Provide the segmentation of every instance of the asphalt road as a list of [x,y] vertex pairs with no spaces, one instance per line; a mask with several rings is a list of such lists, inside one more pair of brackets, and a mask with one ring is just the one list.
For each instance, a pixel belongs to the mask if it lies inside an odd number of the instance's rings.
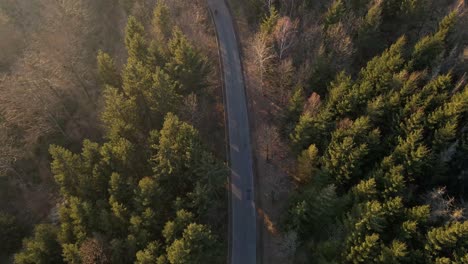
[[238,45],[231,15],[224,0],[207,0],[210,9],[214,18],[218,39],[221,58],[223,66],[225,97],[229,143],[230,167],[231,171],[230,186],[231,203],[230,218],[230,264],[251,264],[256,263],[256,245],[257,237],[254,180],[252,154],[245,88]]

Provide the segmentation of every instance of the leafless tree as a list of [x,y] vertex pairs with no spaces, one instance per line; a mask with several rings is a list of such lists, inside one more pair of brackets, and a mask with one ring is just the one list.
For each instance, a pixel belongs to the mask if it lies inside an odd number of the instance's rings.
[[430,213],[430,220],[434,222],[442,220],[443,221],[461,221],[465,219],[464,213],[463,209],[456,206],[454,198],[447,195],[445,187],[441,187],[433,190],[428,193],[425,197],[425,199],[431,208]]
[[278,66],[277,69],[277,84],[279,99],[280,104],[284,104],[288,101],[293,83],[294,68],[293,66],[292,59],[288,58],[289,59],[284,59],[280,61]]
[[183,114],[186,119],[192,124],[197,125],[200,118],[200,115],[198,101],[196,94],[192,93],[185,97],[184,99]]
[[304,106],[304,111],[308,113],[312,116],[315,116],[318,112],[321,105],[321,99],[320,95],[314,92],[313,92],[306,103],[305,108]]
[[13,142],[9,136],[8,135],[8,129],[4,125],[0,125],[0,177],[4,175],[13,169],[12,165],[14,164],[20,155],[18,149],[14,147]]
[[267,37],[263,34],[259,33],[255,36],[253,43],[253,50],[256,63],[258,67],[262,93],[265,94],[264,89],[265,74],[268,70],[271,62],[275,57]]
[[278,49],[278,57],[280,61],[288,50],[292,48],[296,40],[295,36],[297,32],[298,20],[292,21],[289,17],[285,16],[280,18],[279,19],[275,28],[274,32],[274,36]]
[[347,66],[350,66],[351,62],[351,58],[355,51],[353,45],[353,43],[343,24],[340,22],[333,25],[328,28],[326,34],[325,44],[327,48],[333,55],[333,62],[337,68],[343,68]]

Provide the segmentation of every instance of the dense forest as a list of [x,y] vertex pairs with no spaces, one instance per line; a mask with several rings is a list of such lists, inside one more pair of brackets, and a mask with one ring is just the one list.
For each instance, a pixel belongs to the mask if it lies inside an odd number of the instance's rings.
[[[202,3],[150,1],[145,2],[123,1],[119,4],[102,1],[63,1],[59,3],[44,1],[1,1],[1,9],[4,37],[11,33],[25,34],[17,39],[8,37],[7,48],[17,53],[2,53],[2,78],[0,123],[2,139],[1,172],[2,203],[0,216],[1,262],[28,263],[220,263],[226,259],[227,211],[226,181],[228,173],[223,157],[222,111],[219,111],[218,80],[212,53],[206,52],[209,47],[197,48],[200,44],[208,45],[215,39],[207,17],[207,11]],[[26,204],[33,199],[47,199],[42,206],[29,206],[46,212],[29,211]],[[42,27],[47,19],[54,23],[49,32]],[[57,26],[66,31],[76,28],[77,32],[57,33]],[[22,38],[29,35],[38,38],[33,42]],[[70,24],[55,24],[57,17]],[[41,190],[43,195],[39,197],[30,195]],[[35,25],[20,20],[29,17]],[[20,89],[25,89],[27,96],[22,95]],[[122,38],[120,34],[119,22],[122,26]],[[191,18],[198,19],[194,26]],[[112,22],[117,25],[102,24]]]
[[[227,175],[221,83],[215,34],[205,1],[163,0],[0,0],[0,234],[0,262],[21,264],[64,263],[156,263],[160,264],[205,263],[224,263],[228,254],[228,226]],[[251,121],[255,124],[253,146],[256,158],[284,171],[285,179],[257,166],[257,187],[265,192],[256,195],[259,216],[272,236],[261,236],[260,259],[270,256],[271,263],[468,263],[468,78],[468,9],[463,0],[227,0],[236,19],[250,106],[250,118],[259,116],[257,112],[266,112],[269,119]],[[267,240],[274,236],[281,238],[272,242]],[[274,187],[259,186],[266,182]],[[274,218],[274,209],[281,217]]]
[[248,17],[252,34],[251,61],[256,65],[259,82],[264,96],[282,108],[283,114],[275,117],[275,124],[296,159],[290,174],[296,186],[283,213],[282,227],[290,241],[285,241],[292,250],[292,262],[299,263],[468,263],[468,223],[466,216],[468,153],[468,86],[466,81],[468,40],[466,7],[462,1],[403,0],[373,1],[334,0],[328,1],[244,1],[250,8],[239,12]]

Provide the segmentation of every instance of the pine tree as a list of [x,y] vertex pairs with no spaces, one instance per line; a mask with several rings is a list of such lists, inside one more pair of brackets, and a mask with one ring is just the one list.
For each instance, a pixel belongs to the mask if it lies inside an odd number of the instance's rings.
[[219,246],[216,239],[210,230],[206,226],[192,223],[184,230],[182,238],[174,241],[167,249],[167,257],[170,264],[187,264],[210,263],[218,263],[221,259],[219,254],[220,252]]
[[405,172],[409,177],[409,180],[414,180],[416,176],[422,176],[424,171],[428,165],[430,155],[430,150],[424,145],[422,141],[423,137],[423,131],[420,129],[412,132],[404,139],[400,139],[399,145],[396,147],[394,152],[392,156],[397,164],[401,164]]
[[388,264],[402,263],[406,256],[408,252],[407,251],[407,245],[403,242],[397,240],[393,240],[391,244],[391,245],[383,247],[381,255],[379,257],[379,263]]
[[468,220],[463,222],[457,222],[449,223],[444,226],[436,228],[432,228],[427,235],[428,240],[425,248],[431,255],[436,256],[453,256],[457,255],[460,256],[467,253],[468,247]]
[[268,16],[265,16],[260,26],[260,33],[264,35],[264,36],[268,36],[272,34],[275,26],[276,26],[277,22],[280,17],[278,12],[274,6],[271,6]]
[[289,101],[288,105],[283,116],[281,134],[284,136],[288,136],[292,131],[299,120],[304,107],[306,101],[304,91],[302,87],[298,86],[295,90]]
[[342,0],[335,0],[329,8],[327,12],[325,13],[324,24],[324,28],[325,30],[330,26],[336,23],[338,23],[345,13],[346,11],[345,6]]
[[176,214],[176,218],[172,221],[167,221],[162,232],[163,235],[167,244],[172,244],[172,242],[181,237],[185,229],[188,225],[194,221],[194,215],[191,213],[185,210],[179,210]]
[[368,154],[379,142],[379,131],[371,128],[369,118],[367,117],[362,117],[351,123],[351,125],[342,127],[336,130],[332,134],[332,138],[323,158],[323,166],[325,171],[331,175],[331,177],[335,179],[338,186],[346,188],[349,187],[349,183],[358,181],[360,179],[355,176],[361,176],[362,170],[366,162],[364,161]]
[[350,251],[346,255],[345,260],[346,258],[347,263],[351,263],[355,264],[360,263],[379,263],[377,259],[382,247],[379,235],[374,233],[374,234],[366,236],[362,242],[362,243],[356,245],[350,248]]
[[333,118],[344,117],[352,111],[352,107],[355,103],[349,100],[353,98],[351,98],[350,93],[352,90],[353,83],[350,76],[344,72],[340,72],[330,84],[328,96],[326,103],[326,109],[332,113]]
[[456,20],[456,12],[454,11],[444,18],[439,25],[438,31],[434,34],[423,38],[415,45],[411,60],[409,63],[409,68],[415,71],[423,70],[428,67],[432,67],[437,64],[440,60],[440,58],[443,52],[447,47],[448,39],[447,39],[455,24]]
[[77,188],[79,184],[78,185],[80,168],[80,161],[79,156],[61,147],[52,145],[49,150],[52,157],[51,169],[57,183],[60,187],[61,194],[66,197],[73,196],[77,196],[78,192]]
[[128,17],[127,25],[125,31],[125,43],[129,57],[129,59],[137,60],[139,61],[146,62],[148,58],[148,46],[147,42],[145,38],[145,34],[143,25],[139,22],[138,22],[136,18],[132,16]]
[[104,52],[100,49],[98,52],[97,58],[98,70],[100,79],[102,84],[107,85],[109,85],[118,88],[121,86],[121,77],[118,72],[114,61],[109,54]]
[[158,1],[154,9],[153,13],[152,24],[153,30],[156,35],[158,39],[158,44],[162,44],[169,39],[173,29],[173,24],[168,6],[162,1]]
[[334,215],[338,210],[337,206],[339,201],[336,193],[336,189],[334,185],[327,185],[322,188],[314,186],[299,196],[294,198],[291,204],[292,205],[288,211],[287,224],[288,228],[297,231],[301,237],[306,237],[312,234],[318,235],[324,232],[323,227],[325,225],[331,221]]
[[109,139],[115,140],[120,138],[124,138],[138,143],[138,139],[143,135],[139,135],[140,128],[138,112],[138,107],[134,99],[128,99],[120,92],[115,88],[107,87],[104,92],[104,109],[101,114],[101,118],[104,124],[105,124],[106,136]]
[[377,198],[377,187],[375,178],[371,178],[366,180],[362,180],[356,185],[352,188],[352,193],[355,201],[358,203],[370,200]]
[[183,34],[181,30],[176,28],[173,32],[172,37],[168,44],[169,53],[168,60],[165,67],[168,73],[177,84],[177,91],[179,94],[186,95],[192,92],[197,94],[201,94],[203,90],[207,85],[207,79],[210,69],[207,59],[200,51],[195,48]]
[[157,261],[161,250],[161,246],[159,242],[150,242],[144,250],[137,251],[135,264],[152,264],[156,263],[160,264]]
[[401,37],[391,46],[380,55],[369,61],[366,66],[360,71],[359,84],[355,86],[350,94],[351,98],[347,99],[354,103],[349,107],[351,113],[354,113],[360,109],[364,108],[367,104],[368,100],[378,95],[388,91],[392,87],[393,75],[400,71],[404,64],[403,51],[406,41],[405,37]]
[[327,111],[323,111],[317,116],[312,117],[308,112],[301,115],[298,122],[290,136],[292,144],[293,150],[298,153],[305,149],[312,144],[316,145],[321,152],[325,147],[327,142],[322,139],[327,138],[327,133],[333,128],[333,123],[329,122],[330,118],[330,113]]
[[317,171],[318,167],[318,150],[315,145],[311,145],[307,150],[304,150],[298,158],[297,171],[295,175],[298,182],[302,184],[306,184],[310,182],[311,179]]
[[358,28],[357,33],[356,40],[358,49],[356,58],[359,62],[364,60],[364,59],[376,54],[380,50],[382,49],[383,44],[380,37],[380,29],[382,22],[382,5],[383,5],[381,1],[375,1],[369,8],[366,15],[361,23]]
[[24,227],[21,225],[16,217],[8,213],[0,212],[0,236],[3,240],[1,245],[0,243],[0,251],[4,254],[11,254],[21,246],[21,240],[25,232]]
[[56,228],[50,225],[40,224],[35,227],[33,237],[28,239],[24,240],[23,244],[23,248],[20,252],[15,255],[14,260],[14,264],[27,264],[31,263],[40,264],[57,264],[64,263],[62,259],[62,254],[60,245],[57,240],[57,232]]

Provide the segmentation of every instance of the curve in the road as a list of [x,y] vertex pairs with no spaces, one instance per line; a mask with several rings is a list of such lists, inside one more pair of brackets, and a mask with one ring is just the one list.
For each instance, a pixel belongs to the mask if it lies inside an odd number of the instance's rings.
[[225,104],[228,132],[229,154],[231,175],[230,182],[230,264],[252,264],[256,263],[257,224],[255,199],[253,164],[246,96],[238,44],[236,36],[232,17],[225,0],[207,0],[215,24],[218,40],[218,46],[221,58],[224,81]]

